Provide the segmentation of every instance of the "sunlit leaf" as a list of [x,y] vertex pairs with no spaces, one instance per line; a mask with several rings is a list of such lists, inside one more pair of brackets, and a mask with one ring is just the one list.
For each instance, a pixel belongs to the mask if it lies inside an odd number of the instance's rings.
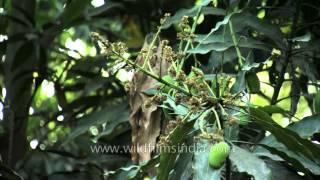
[[[299,133],[294,131],[294,125],[287,128],[283,128],[278,125],[274,123],[270,116],[261,110],[251,108],[250,113],[251,111],[251,115],[255,118],[257,123],[261,125],[265,129],[271,132],[272,136],[267,137],[262,140],[259,144],[264,144],[268,146],[276,148],[278,151],[285,152],[288,156],[297,160],[302,163],[304,167],[308,169],[312,172],[316,174],[320,173],[319,168],[320,160],[319,155],[320,149],[314,144],[310,141],[306,139],[300,138]],[[267,153],[258,153],[261,155],[270,157],[274,159],[280,160],[278,157]],[[312,118],[308,118],[305,125],[310,126],[315,120]],[[319,130],[316,128],[311,128],[311,131],[309,134],[314,133],[312,130]],[[302,126],[301,124],[296,126]]]

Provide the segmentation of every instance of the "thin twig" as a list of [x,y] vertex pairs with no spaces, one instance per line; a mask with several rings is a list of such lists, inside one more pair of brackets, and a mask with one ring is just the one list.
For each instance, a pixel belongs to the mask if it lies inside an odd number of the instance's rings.
[[[200,14],[202,7],[199,7],[196,17],[194,20],[193,25],[192,25],[190,34],[193,34],[195,31],[197,24],[198,19],[199,21]],[[192,41],[192,40],[193,39],[189,38],[183,52],[184,55],[186,53]],[[182,69],[184,65],[185,61],[187,58],[188,57],[184,57],[181,62],[179,67],[181,68],[179,69]]]

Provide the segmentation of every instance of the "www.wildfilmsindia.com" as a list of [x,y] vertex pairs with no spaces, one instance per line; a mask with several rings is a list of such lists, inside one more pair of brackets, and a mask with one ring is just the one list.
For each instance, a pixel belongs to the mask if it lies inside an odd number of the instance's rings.
[[170,145],[154,146],[149,144],[143,145],[132,146],[130,145],[108,145],[94,144],[90,146],[90,148],[92,153],[105,154],[109,154],[118,153],[123,154],[135,152],[139,153],[142,152],[156,152],[179,153],[183,153],[204,152],[208,150],[207,147],[196,145],[195,144],[191,145]]

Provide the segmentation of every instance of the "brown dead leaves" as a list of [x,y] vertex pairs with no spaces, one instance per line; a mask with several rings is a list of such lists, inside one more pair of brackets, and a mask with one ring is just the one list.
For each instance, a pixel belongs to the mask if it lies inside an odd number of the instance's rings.
[[[161,128],[161,110],[157,105],[153,103],[150,107],[146,108],[143,104],[152,98],[143,93],[145,91],[155,86],[157,81],[141,72],[135,72],[132,83],[130,87],[129,96],[129,101],[132,111],[130,115],[130,122],[132,129],[132,144],[134,148],[132,152],[132,159],[134,163],[143,162],[151,159],[151,153],[155,147],[157,138],[160,134]],[[153,49],[152,55],[150,61],[151,66],[154,73],[161,77],[166,74],[169,67],[169,63],[162,59],[162,49],[161,44],[159,39],[155,44],[158,48]],[[150,35],[146,37],[143,49],[148,49],[154,36]],[[143,65],[144,61],[143,57],[140,54],[137,58],[136,63],[141,66]]]

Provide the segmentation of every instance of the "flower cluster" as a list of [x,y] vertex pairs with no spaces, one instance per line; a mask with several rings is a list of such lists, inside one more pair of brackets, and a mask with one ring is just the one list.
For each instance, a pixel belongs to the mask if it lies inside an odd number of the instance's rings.
[[120,57],[125,57],[123,56],[127,53],[128,49],[125,43],[121,42],[116,42],[112,43],[107,40],[97,33],[92,31],[91,36],[94,41],[100,42],[101,47],[104,53],[104,55],[109,56],[116,55]]
[[191,31],[192,29],[189,24],[189,17],[187,16],[183,16],[179,24],[179,26],[181,30],[181,31],[177,33],[177,39],[182,40],[192,40],[196,37],[195,36]]
[[169,44],[169,41],[168,40],[164,40],[161,42],[162,50],[162,58],[167,61],[170,62],[174,61],[176,58],[176,54],[173,50],[171,46],[167,45]]
[[163,103],[167,98],[165,95],[157,94],[152,97],[147,99],[144,104],[145,108],[148,108],[152,106],[153,105],[158,105]]
[[168,20],[171,15],[170,13],[165,13],[164,17],[160,19],[160,25],[162,25]]

